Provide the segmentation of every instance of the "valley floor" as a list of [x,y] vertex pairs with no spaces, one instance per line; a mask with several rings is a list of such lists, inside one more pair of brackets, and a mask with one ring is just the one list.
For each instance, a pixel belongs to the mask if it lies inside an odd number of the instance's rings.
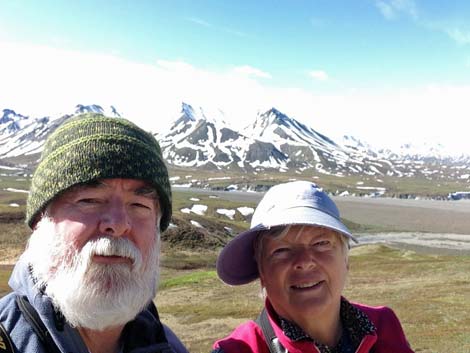
[[[332,197],[340,210],[341,217],[365,227],[369,227],[374,232],[426,232],[448,234],[470,234],[470,200],[451,201],[422,199],[404,199],[380,197],[376,198],[356,197]],[[251,205],[256,205],[261,199],[264,194],[259,192],[225,191],[215,191],[207,189],[181,188],[175,188],[176,193],[188,194],[193,193],[204,195],[212,195],[224,200],[239,202],[245,202]]]

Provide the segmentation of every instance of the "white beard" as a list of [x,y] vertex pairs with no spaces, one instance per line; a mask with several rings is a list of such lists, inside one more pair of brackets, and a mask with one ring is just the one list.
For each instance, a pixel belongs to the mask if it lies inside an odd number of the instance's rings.
[[[70,325],[95,330],[103,330],[110,327],[123,325],[132,320],[149,304],[156,294],[159,272],[159,232],[144,264],[141,253],[131,241],[125,238],[104,236],[88,241],[82,248],[78,250],[65,243],[63,234],[56,234],[55,223],[47,217],[43,217],[38,224],[29,241],[28,246],[22,257],[32,265],[33,276],[39,281],[36,285],[40,287],[45,286],[45,292],[51,299],[53,304],[64,316]],[[132,265],[126,264],[97,264],[92,261],[93,255],[115,255],[127,257],[132,260]]]

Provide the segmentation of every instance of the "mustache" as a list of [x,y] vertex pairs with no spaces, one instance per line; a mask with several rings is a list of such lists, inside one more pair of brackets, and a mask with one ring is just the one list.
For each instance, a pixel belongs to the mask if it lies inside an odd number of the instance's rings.
[[126,238],[114,237],[104,235],[88,241],[80,251],[81,255],[91,261],[91,258],[96,255],[101,256],[118,256],[128,258],[131,260],[134,268],[140,268],[142,264],[142,254],[133,242]]

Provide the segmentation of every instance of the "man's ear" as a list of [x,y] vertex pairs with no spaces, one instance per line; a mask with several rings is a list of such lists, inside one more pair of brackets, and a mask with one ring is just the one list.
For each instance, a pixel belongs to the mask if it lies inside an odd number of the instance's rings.
[[34,218],[31,222],[31,230],[34,231],[35,231],[39,222],[44,216],[45,212],[43,211]]

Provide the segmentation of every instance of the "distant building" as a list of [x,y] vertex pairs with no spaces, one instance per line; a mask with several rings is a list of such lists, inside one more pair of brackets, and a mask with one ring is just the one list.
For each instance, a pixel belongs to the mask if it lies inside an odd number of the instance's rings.
[[449,192],[448,199],[453,200],[470,199],[470,192],[464,192],[463,191],[459,192],[450,193]]

